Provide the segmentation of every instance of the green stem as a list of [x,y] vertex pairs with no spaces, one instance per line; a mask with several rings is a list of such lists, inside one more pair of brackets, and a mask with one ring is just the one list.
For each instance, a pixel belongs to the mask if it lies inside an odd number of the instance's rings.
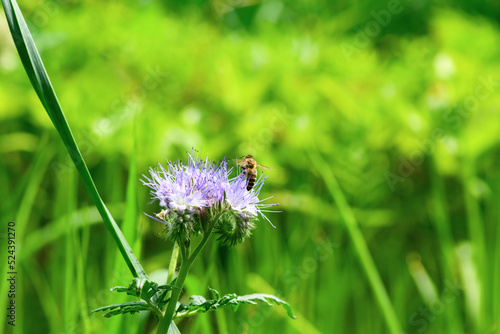
[[215,225],[216,219],[214,219],[211,224],[208,230],[192,254],[188,256],[187,252],[182,251],[182,261],[180,270],[176,280],[175,285],[178,289],[173,289],[171,297],[164,315],[160,320],[156,333],[159,334],[167,333],[170,325],[173,320],[178,301],[186,278],[190,268],[192,264],[203,248],[206,244],[212,232]]
[[[178,242],[175,242],[171,257],[169,266],[167,279],[166,284],[170,284],[173,281],[176,267],[177,265],[179,253],[179,249],[180,249]],[[167,299],[171,297],[171,292],[170,292],[166,295],[166,299]]]

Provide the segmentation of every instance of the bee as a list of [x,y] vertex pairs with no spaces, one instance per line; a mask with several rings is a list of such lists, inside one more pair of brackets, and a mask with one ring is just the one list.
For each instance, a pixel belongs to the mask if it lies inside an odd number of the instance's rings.
[[240,165],[242,171],[246,174],[247,184],[247,191],[249,191],[254,187],[257,177],[257,165],[259,168],[266,169],[274,169],[269,167],[268,167],[258,164],[252,155],[246,155],[246,156],[239,158],[244,160],[237,160],[237,164]]

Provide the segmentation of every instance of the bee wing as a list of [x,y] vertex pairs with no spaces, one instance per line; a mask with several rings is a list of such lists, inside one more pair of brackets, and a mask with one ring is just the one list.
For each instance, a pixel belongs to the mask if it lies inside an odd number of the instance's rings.
[[245,164],[245,160],[235,159],[231,159],[238,165],[243,165]]
[[273,170],[274,168],[269,167],[258,164],[256,164],[258,168],[259,167],[260,168],[269,170]]

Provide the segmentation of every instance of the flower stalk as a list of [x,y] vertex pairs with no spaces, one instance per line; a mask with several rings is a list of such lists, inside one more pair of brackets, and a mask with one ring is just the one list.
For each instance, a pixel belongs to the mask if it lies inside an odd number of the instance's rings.
[[191,266],[199,254],[206,244],[212,232],[216,222],[212,221],[208,230],[192,254],[182,258],[181,267],[175,285],[179,289],[173,289],[171,297],[164,315],[160,320],[158,328],[156,333],[159,334],[167,333],[170,325],[174,317],[178,300],[182,291],[183,285],[188,273]]
[[[166,284],[171,284],[174,278],[175,270],[177,266],[178,259],[179,253],[180,248],[178,243],[176,242],[175,241],[169,265],[168,274]],[[166,295],[166,299],[170,298],[171,294],[171,292],[170,292]]]

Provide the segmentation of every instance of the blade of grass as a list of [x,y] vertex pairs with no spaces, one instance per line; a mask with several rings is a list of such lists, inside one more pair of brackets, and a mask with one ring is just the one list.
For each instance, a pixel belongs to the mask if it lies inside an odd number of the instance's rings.
[[88,229],[88,225],[84,225],[82,234],[80,235],[75,227],[73,225],[72,230],[68,236],[72,240],[72,244],[74,248],[74,259],[76,270],[75,277],[75,281],[73,284],[75,290],[74,294],[79,300],[78,304],[79,312],[80,326],[85,334],[91,332],[89,308],[87,301],[85,278],[86,278],[86,272],[85,267],[88,251],[89,236]]
[[[434,159],[431,159],[430,163],[431,173],[431,197],[433,214],[432,215],[435,224],[444,264],[443,268],[444,276],[449,282],[453,282],[453,268],[455,268],[454,258],[453,237],[447,212],[449,212],[446,200],[445,188],[442,179],[438,173],[436,163]],[[460,318],[458,303],[453,303],[446,311],[448,327],[452,333],[463,333],[462,322],[456,320]]]
[[132,122],[134,128],[133,133],[134,133],[132,147],[132,151],[130,157],[129,171],[126,190],[125,209],[122,228],[125,236],[132,244],[135,244],[137,237],[137,226],[138,204],[137,185],[138,187],[137,160],[137,149],[135,131],[135,122]]
[[101,198],[86,165],[74,138],[45,69],[34,42],[21,12],[15,0],[2,0],[4,9],[12,36],[24,67],[33,87],[65,145],[72,159],[74,164],[80,175],[84,184],[100,214],[106,226],[116,243],[122,255],[134,277],[148,278],[145,272]]
[[[494,246],[493,263],[493,273],[492,282],[500,282],[500,242],[498,242],[500,239],[500,222],[496,221],[496,239],[497,241]],[[493,319],[500,319],[500,284],[494,284],[493,286],[492,295],[493,303],[492,307],[493,311]],[[495,197],[492,201],[495,203],[497,210],[500,210],[500,206],[499,199]],[[500,189],[500,185],[496,184],[496,189]]]
[[476,176],[475,162],[472,157],[464,156],[462,163],[462,183],[464,186],[464,199],[466,210],[468,227],[472,248],[472,261],[477,271],[479,291],[479,303],[477,311],[475,315],[473,315],[474,325],[478,331],[485,329],[480,327],[489,324],[488,314],[487,312],[489,303],[488,282],[489,277],[487,269],[488,259],[488,255],[486,249],[484,222],[481,215],[481,211],[477,196],[474,195],[474,191]]
[[[317,334],[321,333],[315,326],[313,323],[309,322],[307,316],[294,311],[295,316],[296,314],[296,319],[287,323],[287,326],[290,326],[294,328],[296,332],[300,333],[304,333]],[[271,294],[276,294],[276,292],[268,282],[261,276],[257,274],[248,274],[246,278],[246,283],[252,290],[257,291],[267,291]],[[274,312],[281,315],[281,317],[286,317],[286,311],[282,308],[277,308],[272,310]],[[252,332],[251,330],[248,332]]]
[[[67,227],[68,221],[75,230],[94,225],[100,223],[100,215],[95,207],[84,207],[77,211],[68,214],[48,223],[44,226],[37,229],[31,232],[26,237],[25,241],[19,243],[20,249],[24,250],[19,255],[19,260],[22,261],[34,255],[44,247],[64,237],[68,237],[69,230]],[[110,207],[118,212],[123,208],[123,204],[117,204]]]
[[[16,206],[10,207],[11,210],[2,217],[6,225],[10,220],[16,223],[16,258],[20,266],[23,262],[22,258],[24,250],[21,246],[25,237],[25,232],[30,221],[30,217],[33,213],[33,209],[37,194],[53,153],[48,146],[39,150],[35,157],[33,164],[33,168],[31,168],[27,178],[26,188],[19,199]],[[0,282],[0,295],[7,296],[7,292],[9,285],[7,280],[3,279]],[[0,261],[0,273],[2,277],[6,277],[7,267],[7,261]],[[7,317],[0,317],[0,328],[3,328]],[[3,307],[8,300],[4,298],[1,306]],[[33,229],[36,221],[31,221],[31,226]]]
[[[22,178],[15,180],[16,185],[14,189],[10,191],[6,189],[9,194],[2,202],[2,204],[6,209],[1,211],[0,212],[12,212],[16,210],[21,197],[23,196],[23,193],[27,187],[30,179],[34,171],[35,171],[39,168],[35,163],[31,163],[27,171]],[[49,138],[47,134],[39,138],[39,145],[36,150],[35,155],[32,161],[37,161],[40,154],[45,154]],[[0,184],[5,185],[6,188],[9,184],[9,181],[3,182],[2,183],[0,179]],[[2,162],[0,164],[5,169],[7,165]],[[12,180],[9,178],[10,182]]]
[[[69,219],[66,222],[66,236],[64,239],[65,245],[64,288],[64,323],[66,324],[75,323],[77,316],[76,309],[76,305],[74,301],[74,284],[75,280],[74,276],[75,268],[74,264],[75,246],[72,236],[73,231],[77,229],[74,224],[73,225]],[[72,213],[76,212],[77,208],[77,186],[76,188],[77,179],[73,169],[67,175],[67,177],[65,181],[67,186],[63,188],[66,196],[66,217],[70,218]]]
[[[217,258],[217,253],[218,245],[213,242],[210,246],[209,255],[210,253],[209,260],[204,262],[204,270],[206,274],[201,280],[203,283],[199,285],[203,287],[212,286],[217,287],[221,286],[219,278],[220,273],[216,270],[216,266],[222,267],[220,259]],[[219,312],[215,312],[214,316],[215,316],[217,328],[216,331],[218,333],[229,333],[227,325],[228,322],[225,315],[224,311]],[[213,331],[208,321],[209,319],[204,318],[205,322],[200,325],[206,325],[202,332],[207,333],[212,333]]]
[[26,273],[26,277],[32,282],[41,305],[41,309],[45,315],[45,318],[48,322],[51,333],[59,333],[63,331],[64,327],[63,317],[60,313],[60,308],[55,296],[54,295],[54,289],[51,288],[46,276],[47,273],[41,268],[39,263],[33,258],[23,263],[23,269]]
[[[121,227],[125,238],[133,245],[137,245],[137,226],[138,204],[137,187],[138,183],[137,166],[137,137],[135,124],[137,123],[132,121],[132,151],[130,155],[129,169],[126,192],[125,205],[125,210]],[[139,323],[130,317],[126,317],[117,321],[109,322],[107,333],[139,332]],[[116,282],[117,277],[119,279],[124,268],[121,262],[115,261],[111,280],[116,280],[111,282],[113,286],[123,282]],[[113,297],[112,304],[115,303],[125,302],[124,297],[120,294],[118,294]]]
[[[12,195],[13,193],[10,188],[11,184],[9,181],[11,179],[8,172],[7,165],[5,161],[4,156],[0,154],[0,182],[3,186],[3,190],[10,195],[9,196],[8,198],[14,197]],[[7,200],[3,200],[5,201],[0,201],[0,212],[5,212],[10,211],[10,206]]]
[[386,321],[388,327],[393,334],[398,334],[402,332],[401,328],[394,309],[370,253],[365,240],[359,228],[351,207],[349,205],[335,177],[332,172],[330,167],[315,149],[313,152],[309,151],[310,158],[319,173],[322,177],[330,193],[336,204],[342,219],[343,220],[363,268],[364,269]]

